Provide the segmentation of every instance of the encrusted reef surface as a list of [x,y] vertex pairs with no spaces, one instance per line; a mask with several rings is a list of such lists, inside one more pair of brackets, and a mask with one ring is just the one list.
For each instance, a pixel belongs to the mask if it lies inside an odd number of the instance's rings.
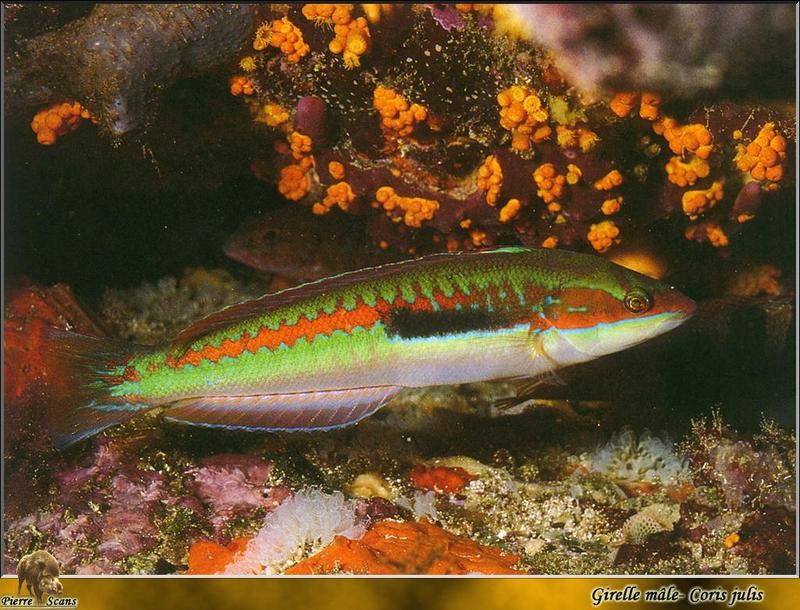
[[[30,550],[48,548],[68,573],[660,574],[790,574],[796,564],[795,347],[796,101],[791,98],[789,23],[779,5],[740,8],[597,5],[587,12],[549,5],[511,9],[489,4],[40,5],[5,4],[7,141],[16,147],[7,164],[7,269],[15,275],[4,310],[5,574]],[[156,411],[58,454],[48,450],[42,389],[49,373],[42,357],[50,326],[152,345],[168,340],[190,323],[224,306],[290,285],[357,268],[439,251],[471,250],[510,244],[591,252],[670,283],[701,303],[696,317],[673,333],[628,351],[559,373],[567,385],[542,387],[535,401],[509,412],[493,405],[512,390],[500,383],[406,392],[374,416],[348,429],[316,434],[244,434],[169,425]]]
[[611,255],[624,244],[637,244],[650,230],[677,231],[686,239],[730,251],[736,238],[779,191],[792,192],[791,145],[797,131],[791,108],[769,99],[763,103],[670,97],[657,91],[620,91],[600,95],[571,87],[549,51],[506,32],[514,18],[503,8],[484,5],[393,7],[361,9],[351,5],[307,5],[277,15],[257,29],[250,52],[239,60],[240,73],[231,79],[231,94],[242,97],[275,149],[258,164],[259,177],[278,184],[280,194],[320,215],[344,213],[370,216],[370,236],[379,247],[413,253],[476,248],[517,239],[532,246],[588,248]]
[[[153,114],[164,90],[181,79],[204,73],[220,66],[239,49],[250,33],[256,10],[256,5],[128,4],[99,4],[87,15],[71,20],[61,28],[28,38],[15,39],[9,50],[4,85],[11,112],[26,106],[59,103],[65,98],[78,99],[92,107],[93,115],[108,133],[119,136],[144,125]],[[33,18],[41,18],[42,7],[30,9],[11,5],[7,18],[13,24],[16,18],[24,23],[32,21],[27,12],[35,12]],[[52,3],[49,10],[54,14],[67,13],[63,18],[73,17],[74,10]]]
[[[235,118],[227,107],[216,107],[219,136],[242,141],[253,175],[278,189],[279,197],[295,203],[294,212],[365,217],[370,245],[407,256],[435,251],[470,249],[505,243],[584,249],[613,257],[631,256],[644,268],[660,259],[718,256],[740,262],[780,233],[794,189],[795,110],[776,73],[790,75],[780,58],[791,55],[781,7],[748,8],[746,16],[723,8],[720,19],[710,18],[715,8],[627,8],[609,5],[595,8],[599,31],[567,8],[510,9],[489,4],[421,5],[263,5],[258,11],[248,5],[102,6],[52,32],[15,39],[18,84],[10,84],[9,97],[23,100],[39,143],[50,146],[88,120],[117,135],[145,127],[143,156],[180,155],[196,136],[182,133],[181,121],[153,125],[157,115],[182,102],[164,95],[176,83],[213,70],[219,62],[230,71],[229,90],[245,106]],[[196,156],[179,172],[219,175],[219,158]],[[739,89],[727,90],[721,84],[727,67],[771,66],[736,77]],[[606,77],[602,70],[623,67],[630,61],[646,76],[630,81]],[[645,32],[661,19],[667,24],[652,53],[642,47]],[[657,66],[691,83],[703,83],[670,90]],[[46,97],[18,96],[45,79]],[[48,71],[39,56],[49,53],[60,72]],[[574,28],[575,48],[565,48],[562,38]],[[144,49],[136,66],[126,50]],[[671,38],[680,30],[690,39],[685,45]],[[743,48],[755,64],[735,60]],[[614,49],[624,57],[609,60],[603,49]],[[686,51],[685,56],[669,52],[671,43]],[[171,148],[155,134],[167,130]]]

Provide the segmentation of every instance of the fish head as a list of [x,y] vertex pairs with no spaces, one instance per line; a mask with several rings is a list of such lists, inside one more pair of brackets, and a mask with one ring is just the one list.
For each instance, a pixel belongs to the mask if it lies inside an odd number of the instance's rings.
[[568,353],[566,359],[572,362],[584,361],[626,349],[668,332],[686,322],[694,313],[697,303],[667,284],[603,260],[596,260],[594,273],[585,276],[583,280],[562,287],[546,302],[542,312],[548,326],[555,330],[562,353]]

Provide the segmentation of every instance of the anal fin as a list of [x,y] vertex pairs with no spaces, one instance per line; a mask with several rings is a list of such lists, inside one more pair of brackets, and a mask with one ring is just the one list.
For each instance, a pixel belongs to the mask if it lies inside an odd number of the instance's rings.
[[375,412],[404,388],[398,386],[378,386],[339,390],[241,396],[207,396],[185,399],[177,402],[164,413],[168,420],[202,426],[271,431],[325,430],[349,425]]

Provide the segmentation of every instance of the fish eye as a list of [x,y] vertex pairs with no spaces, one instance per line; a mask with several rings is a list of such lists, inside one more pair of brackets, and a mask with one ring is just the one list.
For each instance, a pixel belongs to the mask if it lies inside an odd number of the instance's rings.
[[653,304],[651,296],[647,292],[640,288],[633,288],[626,293],[624,297],[623,303],[626,309],[632,313],[637,314],[641,314],[651,309]]

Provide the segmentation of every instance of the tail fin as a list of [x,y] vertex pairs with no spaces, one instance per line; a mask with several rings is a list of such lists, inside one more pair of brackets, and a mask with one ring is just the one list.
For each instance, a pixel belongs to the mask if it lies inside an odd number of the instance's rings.
[[133,394],[123,395],[113,389],[125,381],[124,374],[127,364],[135,354],[140,353],[142,348],[117,340],[88,336],[66,331],[52,330],[45,341],[47,369],[46,380],[47,412],[49,429],[55,448],[62,449],[90,437],[111,426],[124,422],[139,413],[149,409],[151,405],[140,402],[140,397]]

